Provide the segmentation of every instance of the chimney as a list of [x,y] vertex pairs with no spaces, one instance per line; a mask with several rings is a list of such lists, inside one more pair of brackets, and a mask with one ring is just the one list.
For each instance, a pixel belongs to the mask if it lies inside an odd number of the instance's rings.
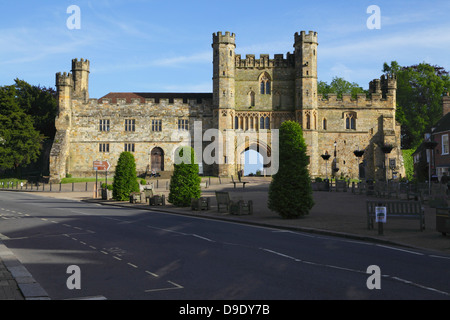
[[445,93],[442,99],[443,112],[443,116],[450,112],[450,99],[449,92]]

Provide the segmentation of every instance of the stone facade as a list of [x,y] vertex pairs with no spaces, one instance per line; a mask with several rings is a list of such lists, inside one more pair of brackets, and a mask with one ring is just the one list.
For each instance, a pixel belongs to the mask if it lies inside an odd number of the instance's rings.
[[[192,145],[195,150],[204,174],[213,175],[233,175],[243,167],[242,153],[249,148],[257,150],[265,157],[266,174],[275,173],[277,160],[276,132],[283,121],[290,120],[298,121],[302,125],[310,159],[310,172],[312,177],[330,176],[332,172],[339,176],[354,178],[362,177],[376,179],[391,178],[393,172],[403,173],[403,164],[400,148],[400,126],[395,122],[396,100],[396,79],[384,75],[370,83],[370,98],[360,94],[356,100],[345,94],[341,100],[331,93],[326,100],[317,94],[317,53],[318,47],[317,32],[301,32],[294,35],[294,53],[276,54],[273,59],[264,53],[258,58],[248,53],[245,58],[236,53],[235,34],[218,32],[213,34],[213,93],[110,93],[99,99],[89,99],[88,83],[90,61],[73,59],[71,73],[58,73],[56,77],[59,111],[56,121],[57,132],[50,159],[50,174],[53,181],[59,180],[69,173],[75,176],[95,176],[92,166],[93,160],[110,160],[112,173],[122,150],[134,152],[138,173],[143,174],[153,170],[170,173],[173,169],[175,150],[182,145]],[[389,154],[383,153],[381,146],[388,144],[395,146]],[[388,159],[395,160],[394,170],[384,169]],[[365,151],[363,157],[357,158],[354,153],[356,149]],[[327,164],[320,156],[327,152],[331,157]]]

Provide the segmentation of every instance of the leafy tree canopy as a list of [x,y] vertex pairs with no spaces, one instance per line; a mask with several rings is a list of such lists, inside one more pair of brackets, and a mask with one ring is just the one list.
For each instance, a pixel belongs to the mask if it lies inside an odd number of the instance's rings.
[[15,85],[17,97],[17,102],[24,112],[32,116],[33,117],[34,127],[46,137],[49,138],[53,138],[56,132],[55,125],[55,119],[57,111],[56,91],[52,88],[48,88],[39,86],[31,85],[24,81],[23,80],[15,79]]
[[391,64],[384,63],[383,68],[383,72],[397,76],[397,106],[396,119],[402,126],[402,147],[405,149],[415,149],[422,142],[424,134],[442,117],[442,95],[450,90],[450,79],[449,74],[444,68],[437,66],[433,66],[424,62],[419,64],[406,67],[400,66],[396,61],[392,61]]
[[356,97],[358,93],[367,93],[367,91],[354,82],[352,83],[348,81],[341,77],[334,77],[329,85],[323,81],[318,81],[318,94],[328,98],[328,94],[332,93],[337,94],[337,98],[342,98],[343,94],[351,94],[353,98],[357,98]]
[[16,169],[22,165],[27,165],[38,159],[40,153],[41,145],[43,138],[37,130],[33,126],[33,118],[24,111],[20,106],[17,97],[18,94],[15,86],[4,86],[0,88],[0,168],[5,169]]

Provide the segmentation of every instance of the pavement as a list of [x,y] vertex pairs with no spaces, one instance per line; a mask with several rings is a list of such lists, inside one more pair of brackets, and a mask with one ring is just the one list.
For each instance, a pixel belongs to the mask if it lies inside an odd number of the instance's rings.
[[[379,199],[374,196],[360,195],[349,190],[345,192],[333,192],[313,191],[315,205],[307,216],[297,219],[284,219],[267,208],[267,198],[270,178],[258,177],[245,177],[242,181],[248,181],[244,188],[238,184],[235,189],[228,178],[207,178],[202,181],[208,181],[208,187],[202,187],[202,196],[211,198],[211,209],[206,211],[194,211],[190,208],[181,208],[175,207],[166,201],[166,206],[150,206],[146,203],[133,203],[110,200],[102,200],[94,197],[93,185],[80,184],[75,186],[53,187],[51,193],[48,187],[43,190],[21,190],[21,192],[31,192],[40,196],[75,200],[80,201],[93,202],[106,205],[137,208],[145,210],[166,212],[183,215],[223,220],[281,229],[342,237],[355,240],[422,250],[441,256],[450,257],[450,235],[445,236],[436,230],[436,224],[435,209],[424,203],[425,215],[425,230],[420,232],[418,220],[396,219],[387,219],[387,223],[383,225],[383,233],[379,234],[376,224],[373,230],[367,229],[366,206],[366,200],[374,200]],[[37,299],[47,299],[34,280],[1,241],[0,236],[0,300]],[[215,191],[229,191],[231,200],[252,200],[254,206],[253,215],[232,215],[222,212],[218,213],[215,197]],[[153,185],[157,194],[168,196],[168,181],[162,180],[154,180]]]

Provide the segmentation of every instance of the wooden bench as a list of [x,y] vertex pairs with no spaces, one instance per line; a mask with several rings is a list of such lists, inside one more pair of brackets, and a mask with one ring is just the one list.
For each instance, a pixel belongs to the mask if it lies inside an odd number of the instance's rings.
[[216,199],[219,213],[221,212],[221,208],[225,206],[227,212],[231,214],[241,215],[245,214],[249,214],[249,215],[253,214],[253,204],[252,200],[247,201],[241,200],[235,201],[231,200],[228,192],[223,192],[215,191]]
[[236,184],[239,183],[240,183],[244,186],[242,187],[245,188],[245,184],[249,182],[245,181],[235,181],[233,176],[231,176],[232,182],[234,184],[234,188],[236,188]]
[[210,198],[208,197],[201,197],[197,199],[191,199],[191,209],[195,211],[208,210],[210,209]]
[[366,200],[367,214],[367,225],[368,229],[373,229],[375,220],[375,207],[386,207],[387,220],[392,218],[411,219],[415,219],[419,220],[419,227],[420,231],[425,230],[425,222],[424,209],[421,201],[402,201]]

